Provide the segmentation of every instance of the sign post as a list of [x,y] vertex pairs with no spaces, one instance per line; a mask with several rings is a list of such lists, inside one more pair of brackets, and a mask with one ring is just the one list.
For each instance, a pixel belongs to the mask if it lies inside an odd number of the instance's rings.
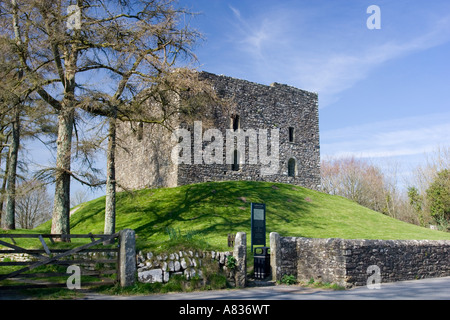
[[266,246],[266,213],[265,204],[251,203],[251,249],[253,253],[253,245],[261,245]]

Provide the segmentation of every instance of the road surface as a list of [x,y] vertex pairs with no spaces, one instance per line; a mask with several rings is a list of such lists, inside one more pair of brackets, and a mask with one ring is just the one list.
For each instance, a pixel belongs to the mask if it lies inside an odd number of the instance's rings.
[[261,287],[254,287],[239,289],[203,291],[187,293],[154,294],[145,296],[109,296],[93,294],[87,294],[83,299],[90,300],[450,300],[450,277],[437,278],[389,283],[382,283],[379,289],[370,289],[366,287],[359,287],[347,290],[331,290],[307,288],[294,285],[290,286],[285,285],[281,285]]

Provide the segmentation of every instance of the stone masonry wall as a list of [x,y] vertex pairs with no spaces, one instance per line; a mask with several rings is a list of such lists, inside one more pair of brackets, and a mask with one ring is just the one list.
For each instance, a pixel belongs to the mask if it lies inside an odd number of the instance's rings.
[[177,170],[178,166],[170,160],[170,155],[174,144],[171,140],[171,133],[161,125],[144,123],[142,124],[118,122],[117,129],[118,145],[116,153],[116,177],[119,189],[127,189],[134,190],[155,187],[173,187],[177,186]]
[[281,237],[276,233],[271,233],[270,238],[270,251],[271,257],[270,257],[272,273],[273,280],[280,281],[283,275],[297,275],[297,256],[296,251],[297,245],[297,241],[295,237]]
[[[226,150],[223,151],[223,164],[208,165],[204,164],[189,165],[183,164],[179,166],[178,185],[209,181],[228,181],[241,180],[264,181],[287,183],[299,185],[316,190],[320,184],[320,153],[318,107],[318,98],[317,94],[309,92],[289,86],[275,83],[269,86],[224,76],[220,76],[203,72],[202,76],[212,82],[219,97],[232,101],[233,107],[229,112],[239,116],[239,128],[245,132],[249,129],[257,130],[266,128],[269,132],[267,144],[270,151],[271,139],[270,130],[279,128],[279,161],[278,172],[273,175],[262,175],[260,161],[256,164],[249,164],[249,142],[246,143],[244,162],[237,171],[231,170],[231,165],[226,160]],[[224,149],[226,145],[226,130],[232,128],[231,114],[218,109],[213,112],[217,128],[222,131]],[[288,176],[288,162],[292,157],[296,162],[296,173],[294,177]],[[294,141],[289,143],[289,127],[294,127]]]
[[[380,269],[381,283],[418,279],[450,276],[450,241],[406,240],[355,240],[333,239],[319,239],[280,237],[275,233],[271,233],[271,251],[275,258],[271,260],[273,275],[278,281],[285,274],[296,276],[299,281],[307,281],[311,280],[334,283],[347,287],[366,285],[368,279],[374,272],[368,272],[369,266],[376,266]],[[276,252],[283,252],[278,257]]]
[[357,286],[366,285],[367,279],[367,269],[369,265],[375,265],[379,267],[381,271],[381,278],[382,282],[392,282],[397,281],[450,276],[450,241],[429,241],[425,240],[417,241],[406,241],[394,240],[390,241],[372,240],[356,240],[354,241],[344,241],[344,250],[343,255],[345,259],[347,282]]

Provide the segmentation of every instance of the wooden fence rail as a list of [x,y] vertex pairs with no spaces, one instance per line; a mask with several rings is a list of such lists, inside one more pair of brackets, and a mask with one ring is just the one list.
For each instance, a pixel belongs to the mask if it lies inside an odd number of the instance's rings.
[[[90,234],[71,234],[67,235],[57,234],[0,234],[0,239],[6,239],[10,239],[12,243],[0,240],[0,245],[10,249],[0,249],[0,254],[28,254],[35,258],[35,260],[25,261],[4,261],[0,262],[0,267],[5,266],[22,266],[24,267],[6,274],[0,274],[0,281],[8,279],[23,279],[65,276],[71,275],[70,274],[59,272],[53,272],[23,273],[45,265],[58,265],[117,264],[115,269],[94,270],[96,271],[81,269],[81,276],[94,276],[102,278],[105,275],[117,274],[117,280],[119,277],[119,272],[120,260],[119,247],[113,248],[91,248],[94,246],[106,243],[110,243],[119,237],[120,233],[109,235],[88,233]],[[47,238],[53,243],[55,238],[66,240],[74,238],[88,238],[92,241],[75,248],[65,249],[50,249],[44,239]],[[85,259],[80,259],[76,257],[68,261],[66,257],[81,253],[103,253],[115,253],[117,258]],[[39,240],[43,249],[29,249],[18,246],[16,239],[22,239],[24,238],[33,238]],[[3,286],[0,285],[0,290],[4,289],[31,288],[42,286],[46,287],[63,286],[67,284],[55,283],[49,283],[41,284],[35,282],[31,285]],[[84,283],[84,285],[106,284],[104,277],[102,282],[94,282]],[[109,282],[113,282],[109,278]]]

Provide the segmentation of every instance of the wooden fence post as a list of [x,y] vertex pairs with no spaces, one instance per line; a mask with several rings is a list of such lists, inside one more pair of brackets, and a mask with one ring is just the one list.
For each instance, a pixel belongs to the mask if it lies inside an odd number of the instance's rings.
[[119,280],[121,287],[125,287],[129,286],[134,285],[136,278],[136,256],[135,235],[135,231],[131,229],[125,229],[120,231],[119,236],[120,245],[119,254]]

